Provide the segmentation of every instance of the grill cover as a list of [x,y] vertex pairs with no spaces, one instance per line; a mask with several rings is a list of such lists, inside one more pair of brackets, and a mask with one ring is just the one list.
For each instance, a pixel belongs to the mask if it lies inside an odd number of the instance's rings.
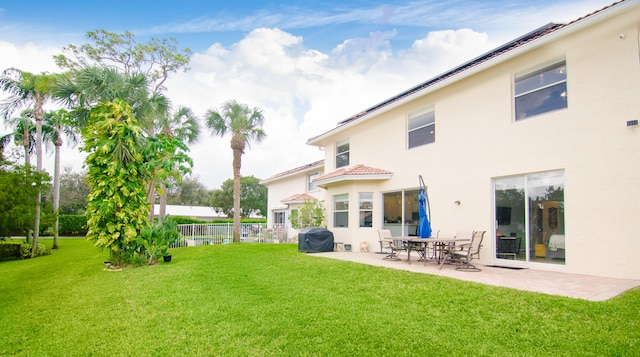
[[300,252],[329,252],[334,250],[334,237],[332,232],[322,227],[310,227],[301,231],[298,235],[298,248]]

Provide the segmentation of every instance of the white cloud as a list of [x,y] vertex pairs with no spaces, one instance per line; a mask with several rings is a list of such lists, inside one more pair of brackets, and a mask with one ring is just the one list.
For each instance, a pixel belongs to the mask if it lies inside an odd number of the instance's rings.
[[[207,50],[193,54],[190,72],[174,74],[167,83],[167,93],[174,105],[185,105],[191,107],[197,115],[203,117],[208,109],[218,108],[226,101],[232,99],[263,109],[267,138],[261,143],[253,143],[245,152],[242,163],[242,174],[265,178],[279,172],[323,158],[324,153],[306,144],[307,139],[331,129],[340,121],[437,74],[477,55],[493,46],[486,35],[466,29],[428,33],[424,38],[416,40],[410,49],[394,53],[389,43],[397,33],[393,31],[371,33],[368,38],[348,39],[327,54],[304,46],[303,38],[278,29],[260,28],[247,33],[243,39],[232,45],[212,44]],[[192,146],[190,154],[194,160],[194,173],[208,188],[218,188],[224,180],[232,177],[230,138],[213,137],[205,128],[199,142]],[[17,46],[7,43],[0,43],[0,67],[15,67],[35,72],[56,70],[50,55],[59,53],[60,49],[29,45]],[[78,150],[65,148],[61,164],[79,170],[82,165],[82,155],[72,152]],[[52,170],[52,163],[46,163],[45,168]]]
[[16,45],[12,43],[0,41],[0,71],[11,67],[15,67],[22,70],[36,73],[45,72],[60,72],[53,59],[53,55],[60,53],[60,48],[36,45],[32,43],[27,43],[23,45]]
[[[338,122],[415,84],[416,73],[421,73],[418,81],[423,81],[457,64],[476,56],[491,47],[486,35],[468,29],[430,33],[424,38],[416,41],[411,49],[393,55],[388,42],[396,32],[372,33],[369,38],[351,39],[345,41],[328,54],[304,47],[302,38],[277,29],[260,28],[250,32],[239,42],[227,48],[216,43],[204,52],[193,55],[190,73],[175,76],[168,83],[169,95],[174,102],[190,106],[201,116],[207,109],[218,108],[227,100],[233,99],[264,110],[267,137],[263,143],[253,144],[243,157],[242,174],[264,178],[281,171],[323,158],[323,153],[316,148],[306,145],[307,139],[333,128]],[[196,172],[205,185],[215,189],[226,179],[231,177],[231,151],[228,138],[216,138],[206,132],[192,149]]]

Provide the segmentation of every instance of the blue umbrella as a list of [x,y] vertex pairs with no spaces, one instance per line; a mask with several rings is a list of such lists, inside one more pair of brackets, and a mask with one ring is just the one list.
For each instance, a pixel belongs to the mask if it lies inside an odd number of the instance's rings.
[[428,200],[428,196],[426,191],[426,187],[423,180],[422,176],[420,174],[419,179],[420,186],[418,202],[419,204],[419,222],[418,226],[417,233],[420,238],[431,238],[432,231],[429,219],[430,219],[430,208]]

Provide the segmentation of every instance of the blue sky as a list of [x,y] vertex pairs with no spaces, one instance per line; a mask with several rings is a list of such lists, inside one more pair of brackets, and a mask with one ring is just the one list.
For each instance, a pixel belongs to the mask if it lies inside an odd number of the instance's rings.
[[396,30],[397,34],[393,41],[397,48],[405,47],[429,31],[468,27],[476,31],[492,33],[500,40],[508,40],[508,34],[516,34],[541,26],[540,16],[548,16],[548,21],[566,21],[584,13],[585,9],[596,9],[610,3],[610,0],[569,0],[551,1],[547,0],[481,1],[460,0],[436,1],[428,0],[406,1],[317,1],[303,2],[271,1],[154,1],[40,1],[8,0],[0,2],[0,32],[5,39],[16,41],[49,41],[64,44],[72,39],[81,39],[86,31],[101,28],[116,32],[129,30],[140,36],[175,37],[184,45],[196,51],[205,50],[213,41],[228,45],[241,39],[243,35],[258,27],[278,28],[303,37],[308,46],[321,50],[329,50],[349,38],[367,37],[370,32]]
[[[286,2],[282,1],[121,1],[48,1],[0,0],[0,70],[11,67],[33,72],[58,71],[50,57],[70,43],[83,44],[86,31],[101,29],[120,33],[126,30],[133,32],[140,43],[152,36],[159,38],[175,37],[181,46],[194,50],[188,73],[175,74],[167,83],[167,94],[174,105],[187,105],[199,116],[230,98],[264,110],[267,140],[251,147],[244,156],[242,174],[265,178],[273,174],[323,158],[323,153],[305,144],[306,140],[334,127],[340,121],[404,90],[549,22],[568,22],[610,4],[612,0],[551,0],[480,1],[460,0],[438,1],[427,0]],[[190,151],[194,161],[194,173],[208,188],[218,188],[224,180],[231,177],[231,157],[228,140],[212,137],[206,131]],[[61,163],[77,171],[82,168],[82,156],[73,148],[68,148]]]

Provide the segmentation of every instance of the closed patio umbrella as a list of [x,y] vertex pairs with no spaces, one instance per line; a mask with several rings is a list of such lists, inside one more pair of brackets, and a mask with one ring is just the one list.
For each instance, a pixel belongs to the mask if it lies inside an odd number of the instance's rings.
[[417,233],[420,238],[430,238],[432,233],[430,222],[430,208],[428,199],[428,195],[426,191],[426,186],[421,175],[419,175],[419,183],[420,185],[418,201],[419,205],[419,222],[418,226]]

